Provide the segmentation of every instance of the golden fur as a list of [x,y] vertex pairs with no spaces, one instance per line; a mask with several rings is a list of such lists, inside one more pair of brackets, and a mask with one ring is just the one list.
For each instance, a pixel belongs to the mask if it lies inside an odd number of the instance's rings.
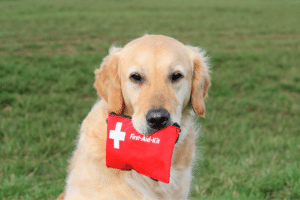
[[[210,84],[206,57],[201,49],[184,45],[173,38],[159,35],[146,35],[129,43],[123,48],[112,47],[108,55],[103,61],[100,69],[95,70],[96,80],[94,85],[97,90],[98,95],[102,97],[94,106],[81,125],[79,141],[71,159],[64,193],[59,196],[58,200],[113,199],[187,199],[190,187],[192,166],[195,155],[195,140],[197,133],[193,121],[194,113],[203,117],[205,113],[204,99]],[[107,127],[106,120],[109,112],[113,112],[132,116],[133,125],[141,134],[146,134],[147,124],[145,117],[149,110],[163,108],[169,112],[172,122],[177,122],[181,127],[179,142],[175,145],[172,159],[170,183],[157,182],[143,175],[139,174],[134,170],[129,171],[107,168],[105,164]],[[131,73],[140,73],[144,79],[142,83],[135,83],[129,79]],[[174,83],[170,81],[170,75],[175,72],[179,72],[184,75],[180,80]]]

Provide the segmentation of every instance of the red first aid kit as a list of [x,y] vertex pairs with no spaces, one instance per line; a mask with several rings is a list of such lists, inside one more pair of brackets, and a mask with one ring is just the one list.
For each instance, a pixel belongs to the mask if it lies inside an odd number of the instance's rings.
[[162,182],[169,183],[171,163],[174,146],[178,139],[180,130],[179,125],[176,124],[167,126],[167,127],[156,132],[148,136],[139,133],[133,126],[131,118],[126,116],[126,117],[119,116],[111,113],[108,118],[107,125],[106,157],[106,166],[112,168],[124,170],[134,169],[139,173],[147,176],[151,178]]

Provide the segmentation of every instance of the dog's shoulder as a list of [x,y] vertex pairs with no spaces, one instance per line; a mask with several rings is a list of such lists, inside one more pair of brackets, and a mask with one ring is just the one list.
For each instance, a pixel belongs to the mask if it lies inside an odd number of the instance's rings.
[[94,129],[101,129],[104,127],[106,127],[105,122],[106,124],[106,119],[108,115],[107,111],[108,107],[107,103],[102,99],[103,100],[98,100],[94,105],[89,113],[85,119],[84,119],[80,130],[83,131],[88,131]]

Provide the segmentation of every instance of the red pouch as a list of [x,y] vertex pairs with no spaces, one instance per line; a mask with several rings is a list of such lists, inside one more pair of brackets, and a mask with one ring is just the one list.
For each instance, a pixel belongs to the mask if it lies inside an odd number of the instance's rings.
[[130,117],[123,117],[112,114],[109,114],[107,125],[106,157],[106,166],[117,169],[125,170],[134,169],[139,173],[147,176],[151,178],[162,182],[169,183],[170,175],[171,162],[174,146],[179,136],[180,128],[175,125],[171,125],[148,136],[141,134],[134,128]]

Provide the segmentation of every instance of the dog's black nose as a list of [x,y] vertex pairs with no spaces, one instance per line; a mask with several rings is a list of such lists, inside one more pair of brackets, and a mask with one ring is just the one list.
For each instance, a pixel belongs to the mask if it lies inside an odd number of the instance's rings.
[[163,109],[155,109],[151,110],[147,113],[146,118],[148,124],[151,128],[156,129],[161,129],[165,127],[169,124],[170,120],[170,114],[167,110]]

